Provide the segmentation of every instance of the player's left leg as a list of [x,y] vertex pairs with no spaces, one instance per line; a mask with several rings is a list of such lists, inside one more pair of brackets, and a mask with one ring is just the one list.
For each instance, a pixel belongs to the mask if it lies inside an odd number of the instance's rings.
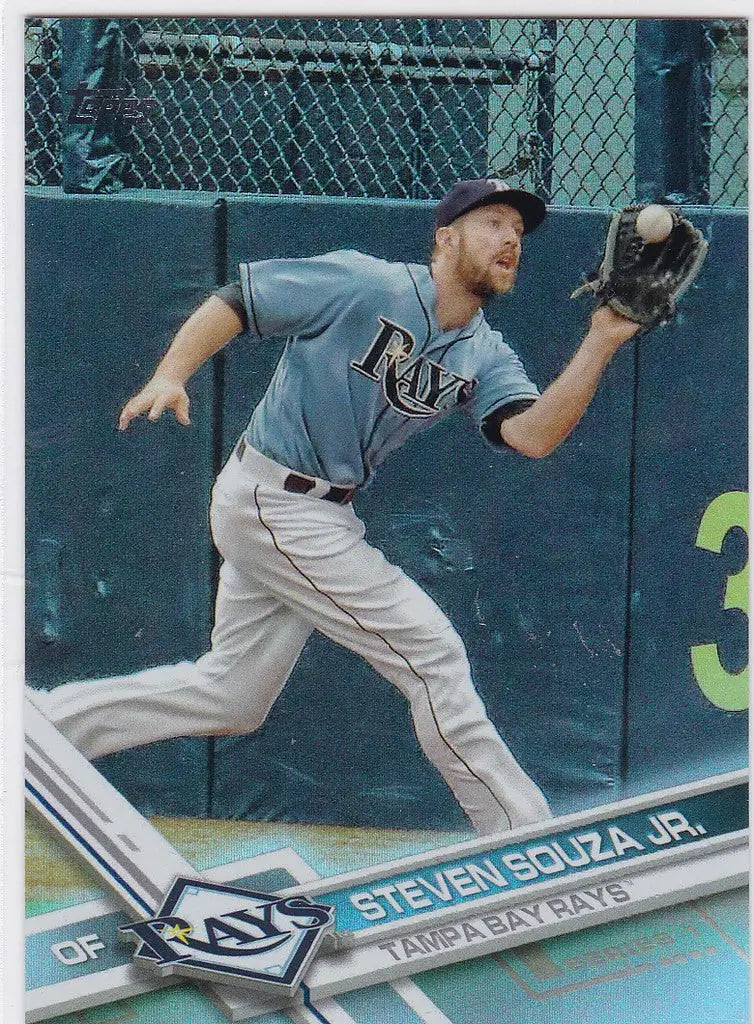
[[228,554],[252,573],[263,575],[266,585],[276,596],[328,637],[364,657],[375,669],[397,686],[409,701],[417,736],[427,757],[437,767],[479,833],[498,832],[552,816],[542,792],[515,759],[493,725],[474,686],[464,645],[443,612],[416,583],[365,541],[363,526],[350,509],[249,484],[249,501],[235,504],[246,525],[226,537]]
[[[331,639],[361,655],[408,698],[416,735],[427,758],[438,769],[480,835],[499,832],[552,817],[542,791],[517,761],[491,721],[475,687],[464,644],[448,620],[421,589],[393,565],[396,574],[391,583],[392,598],[377,617],[378,606],[370,601],[367,609],[360,593],[352,604],[341,589],[337,597],[348,610],[346,618],[330,614],[319,620],[317,628]],[[359,559],[363,567],[365,560],[363,551]]]

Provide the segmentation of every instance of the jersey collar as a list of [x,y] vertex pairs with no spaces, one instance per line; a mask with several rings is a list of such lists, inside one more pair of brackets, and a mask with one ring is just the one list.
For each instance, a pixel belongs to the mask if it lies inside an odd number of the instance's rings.
[[484,311],[480,308],[467,323],[460,328],[451,328],[445,331],[440,325],[435,314],[436,302],[436,286],[428,266],[415,264],[407,264],[410,273],[416,287],[418,300],[422,306],[430,326],[432,337],[454,334],[471,337],[484,321]]

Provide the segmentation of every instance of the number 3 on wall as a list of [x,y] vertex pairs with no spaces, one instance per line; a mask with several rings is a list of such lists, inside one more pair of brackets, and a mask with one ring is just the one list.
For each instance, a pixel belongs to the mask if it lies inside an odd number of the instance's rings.
[[[691,647],[691,664],[696,681],[706,698],[717,707],[727,711],[742,711],[748,707],[748,664],[738,673],[728,672],[720,662],[718,644],[698,644]],[[741,491],[732,491],[721,494],[711,502],[705,511],[700,523],[695,546],[717,553],[721,552],[724,540],[731,529],[738,527],[748,533],[748,493]],[[748,615],[748,561],[737,573],[728,577],[724,593],[723,606],[724,610],[737,609]]]

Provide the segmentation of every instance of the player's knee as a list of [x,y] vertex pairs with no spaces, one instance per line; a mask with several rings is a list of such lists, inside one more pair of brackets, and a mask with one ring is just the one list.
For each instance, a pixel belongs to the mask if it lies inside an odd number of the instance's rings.
[[416,658],[416,665],[420,671],[434,675],[439,674],[457,677],[465,676],[469,671],[468,655],[463,641],[453,628],[449,627],[441,633],[432,635],[427,635],[419,646]]
[[216,699],[207,704],[199,731],[209,735],[242,735],[254,732],[261,727],[266,716],[257,708],[248,707],[229,696],[217,695]]
[[230,718],[228,730],[229,734],[242,735],[252,733],[259,729],[265,721],[266,715],[260,708],[237,707],[233,709],[234,713]]
[[434,711],[447,721],[456,721],[467,725],[471,721],[488,723],[484,706],[475,688],[465,645],[452,628],[422,647],[411,662],[413,673],[407,694],[412,705],[416,708],[423,708],[428,698]]
[[248,706],[249,696],[249,686],[242,688],[236,685],[232,675],[220,661],[210,655],[204,655],[192,668],[192,684],[175,694],[176,701],[190,709],[191,718],[197,720],[197,728],[201,731],[203,724],[207,735],[224,735],[241,734],[253,731],[261,725],[263,720],[256,707]]

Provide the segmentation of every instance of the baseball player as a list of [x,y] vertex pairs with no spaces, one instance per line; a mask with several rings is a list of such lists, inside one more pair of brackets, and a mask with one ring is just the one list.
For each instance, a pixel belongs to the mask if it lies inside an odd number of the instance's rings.
[[519,358],[486,321],[481,308],[490,297],[510,291],[516,278],[524,236],[539,226],[547,213],[542,199],[494,178],[459,182],[437,206],[431,266],[391,263],[349,250],[303,259],[278,259],[240,264],[240,281],[213,294],[182,326],[148,384],[123,407],[118,428],[125,430],[136,416],[156,420],[168,409],[186,426],[190,420],[186,381],[208,359],[244,330],[257,342],[285,338],[283,352],[269,386],[212,490],[212,536],[223,558],[210,651],[195,662],[159,667],[125,676],[69,683],[33,698],[62,733],[90,758],[171,737],[252,732],[263,724],[313,629],[363,657],[407,697],[417,738],[479,833],[501,832],[551,816],[544,794],[518,764],[490,721],[474,686],[464,645],[446,616],[423,590],[367,542],[351,501],[387,456],[417,433],[458,410],[470,417],[490,444],[535,457],[547,455],[567,437],[585,410],[612,355],[640,326],[607,306],[598,308],[570,364],[542,394],[528,378]]

